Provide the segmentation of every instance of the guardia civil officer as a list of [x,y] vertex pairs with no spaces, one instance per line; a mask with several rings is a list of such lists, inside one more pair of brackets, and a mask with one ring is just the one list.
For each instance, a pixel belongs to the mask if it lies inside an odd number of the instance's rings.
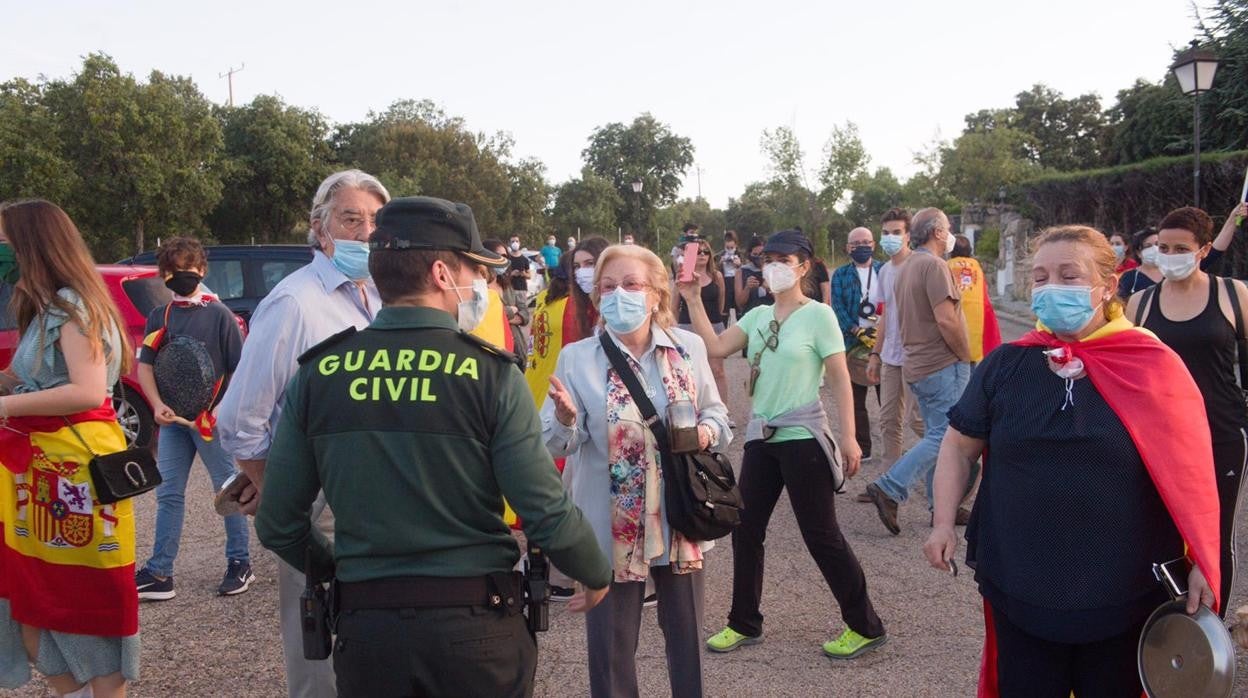
[[[519,579],[511,573],[520,553],[502,517],[504,495],[521,518],[526,536],[544,550],[555,565],[590,589],[570,602],[573,610],[585,611],[600,602],[613,576],[582,512],[569,501],[543,442],[536,408],[513,356],[466,334],[482,317],[486,296],[478,265],[505,267],[508,260],[483,247],[470,207],[434,198],[412,197],[393,200],[378,212],[368,265],[384,304],[375,321],[362,331],[348,330],[307,351],[286,394],[286,403],[268,457],[265,493],[255,522],[260,541],[290,564],[303,567],[307,555],[316,578],[336,577],[338,610],[333,658],[339,696],[421,695],[529,696],[536,666],[536,648],[523,620]],[[332,547],[308,519],[320,489],[337,516]]]

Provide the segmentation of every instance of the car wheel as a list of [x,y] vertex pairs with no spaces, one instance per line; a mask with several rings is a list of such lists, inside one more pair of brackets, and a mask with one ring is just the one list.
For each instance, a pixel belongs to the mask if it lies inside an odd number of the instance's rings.
[[122,428],[129,448],[140,448],[154,445],[155,422],[151,409],[142,399],[137,397],[133,390],[122,390],[114,388],[113,405],[117,415],[117,421]]

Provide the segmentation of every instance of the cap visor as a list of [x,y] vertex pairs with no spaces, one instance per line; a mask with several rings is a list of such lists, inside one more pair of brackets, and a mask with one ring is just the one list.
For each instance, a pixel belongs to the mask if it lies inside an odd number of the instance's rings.
[[460,253],[472,260],[490,267],[497,268],[507,267],[511,262],[505,257],[482,248]]

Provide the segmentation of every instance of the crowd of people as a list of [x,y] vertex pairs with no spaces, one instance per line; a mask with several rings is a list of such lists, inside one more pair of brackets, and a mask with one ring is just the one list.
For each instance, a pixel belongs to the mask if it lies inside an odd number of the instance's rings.
[[[14,284],[12,307],[22,339],[0,377],[0,688],[19,687],[38,669],[58,696],[122,696],[139,671],[138,602],[172,600],[188,475],[198,454],[217,490],[234,476],[236,510],[223,518],[226,571],[217,593],[238,596],[252,584],[248,515],[260,541],[280,559],[278,623],[290,696],[530,695],[536,666],[536,639],[525,623],[523,565],[549,556],[557,598],[585,616],[590,696],[638,696],[637,652],[657,641],[641,633],[643,607],[656,603],[672,696],[702,696],[707,656],[762,642],[765,538],[776,504],[786,489],[797,525],[839,611],[843,628],[820,647],[833,660],[854,660],[889,640],[862,566],[838,523],[836,499],[864,463],[879,458],[880,474],[855,495],[893,536],[902,532],[898,511],[922,482],[932,526],[923,551],[932,567],[955,572],[962,525],[968,565],[983,597],[985,636],[981,696],[1141,695],[1135,655],[1143,623],[1166,595],[1150,574],[1152,563],[1188,558],[1188,613],[1204,605],[1224,615],[1236,580],[1235,522],[1248,452],[1248,411],[1242,390],[1248,286],[1207,271],[1229,245],[1248,204],[1237,205],[1218,234],[1208,213],[1185,206],[1131,237],[1074,225],[1049,228],[1036,239],[1031,258],[1035,331],[1003,345],[982,269],[944,211],[891,209],[846,237],[847,264],[829,270],[802,229],[714,240],[690,224],[666,258],[626,238],[549,238],[532,261],[518,236],[483,239],[469,206],[430,197],[395,197],[372,175],[350,169],[330,175],[313,195],[308,240],[314,259],[277,285],[256,309],[245,341],[230,311],[203,284],[210,263],[201,244],[187,237],[164,241],[157,267],[173,298],[148,316],[136,371],[159,425],[154,549],[138,566],[132,500],[101,501],[96,461],[126,448],[110,395],[136,354],[80,234],[63,210],[41,199],[0,204],[0,276]],[[722,630],[703,638],[706,556],[715,544],[673,526],[664,486],[679,424],[693,451],[723,451],[734,439],[745,442],[737,483],[743,508],[732,537],[732,603]],[[206,400],[187,409],[184,383],[163,379],[162,352],[189,347],[201,360]],[[309,599],[332,587],[334,637],[328,659],[308,652]],[[743,385],[728,382],[723,362],[740,354],[749,368]],[[739,390],[751,407],[742,429],[725,404]],[[877,401],[879,442],[873,441],[868,405]],[[546,282],[531,298],[534,274]],[[918,440],[903,451],[906,429]]]

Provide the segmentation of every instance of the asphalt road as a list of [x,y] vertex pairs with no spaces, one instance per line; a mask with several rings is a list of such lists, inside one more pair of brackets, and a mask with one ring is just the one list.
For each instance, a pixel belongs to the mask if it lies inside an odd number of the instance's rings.
[[[836,604],[803,544],[786,498],[781,498],[769,528],[763,607],[766,618],[766,642],[724,655],[705,654],[704,671],[707,696],[974,696],[983,635],[980,598],[968,573],[956,578],[927,567],[920,550],[929,530],[925,499],[919,493],[901,508],[902,535],[892,536],[881,525],[872,506],[854,502],[852,496],[881,471],[878,461],[869,463],[834,503],[843,529],[864,567],[871,597],[889,632],[889,644],[854,661],[842,662],[824,658],[819,645],[843,629]],[[214,594],[225,568],[222,526],[211,507],[211,490],[205,470],[196,467],[187,494],[187,519],[175,576],[178,595],[174,600],[142,605],[142,679],[131,687],[132,696],[282,696],[286,691],[276,616],[275,561],[253,538],[252,549],[258,579],[249,593],[225,599]],[[556,604],[551,613],[551,631],[541,636],[536,696],[585,696],[588,690],[583,618]],[[707,555],[705,636],[722,628],[730,603],[732,552],[726,540]],[[643,696],[663,696],[669,694],[662,638],[653,610],[645,610],[637,661]],[[745,424],[748,408],[741,385],[748,370],[742,359],[727,361],[732,391],[729,403],[738,424]],[[155,498],[141,497],[137,507],[140,564],[150,554]],[[1237,695],[1248,695],[1248,662],[1240,657]],[[1002,329],[1008,340],[1024,332],[1025,326],[1002,317]],[[36,681],[12,695],[45,696],[43,682]],[[730,449],[734,463],[740,463],[741,443]],[[1246,602],[1242,583],[1232,607]]]

